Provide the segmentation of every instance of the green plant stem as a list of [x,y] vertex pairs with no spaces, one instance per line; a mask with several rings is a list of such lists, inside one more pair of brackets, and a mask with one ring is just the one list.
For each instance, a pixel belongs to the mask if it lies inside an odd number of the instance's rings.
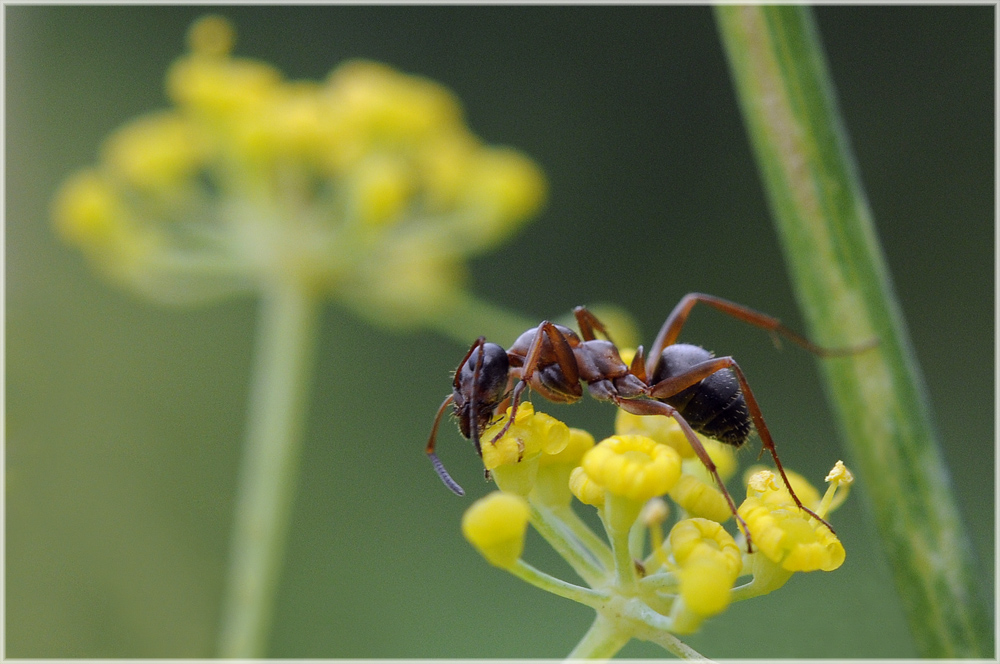
[[234,658],[264,657],[297,477],[302,425],[314,352],[317,305],[313,296],[299,283],[277,282],[264,289],[260,305],[258,337],[250,399],[247,437],[239,475],[229,567],[224,594],[218,652],[221,657]]
[[569,583],[541,571],[520,559],[518,559],[513,567],[509,568],[510,573],[528,583],[555,595],[578,602],[592,608],[596,608],[608,601],[609,597],[606,593]]
[[623,633],[618,624],[599,613],[587,632],[569,655],[568,660],[583,659],[609,659],[619,652],[628,642],[631,638],[631,632]]
[[626,593],[633,593],[637,587],[635,563],[630,546],[631,526],[638,517],[641,506],[635,501],[607,492],[602,518],[611,546],[614,558],[617,583],[619,590]]
[[578,541],[574,536],[567,537],[568,531],[546,506],[530,503],[530,522],[536,530],[571,566],[580,577],[590,585],[594,586],[606,580],[607,570],[603,569],[598,560],[599,554],[589,549],[586,542]]
[[639,599],[633,599],[624,603],[621,612],[622,617],[631,624],[634,637],[656,643],[672,653],[680,659],[693,661],[712,662],[676,637],[672,632],[675,631],[676,625],[673,620],[656,612]]
[[699,653],[669,632],[661,630],[647,634],[644,638],[659,645],[673,654],[679,659],[707,663],[713,661]]
[[607,542],[598,536],[578,515],[570,505],[551,508],[552,514],[567,527],[570,532],[595,556],[600,564],[607,570],[613,569],[614,559]]
[[822,362],[822,374],[840,420],[851,457],[869,495],[878,526],[919,651],[925,657],[990,657],[993,653],[992,623],[980,594],[970,542],[962,526],[933,429],[925,391],[875,231],[835,99],[810,8],[792,6],[715,6],[717,23],[724,42],[745,119],[787,259],[796,293],[814,339],[827,346],[855,345],[874,337],[880,342],[876,349]]

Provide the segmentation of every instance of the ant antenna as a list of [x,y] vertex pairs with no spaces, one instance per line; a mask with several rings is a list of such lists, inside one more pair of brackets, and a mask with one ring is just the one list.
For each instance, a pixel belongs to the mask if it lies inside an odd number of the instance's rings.
[[464,496],[465,493],[463,488],[453,480],[436,454],[431,451],[428,456],[437,474],[444,484],[458,496]]
[[465,492],[459,484],[453,480],[434,451],[435,447],[436,435],[441,418],[447,407],[454,401],[454,395],[449,395],[444,401],[437,412],[426,449],[426,453],[439,477],[446,486],[456,494],[460,496],[464,496]]

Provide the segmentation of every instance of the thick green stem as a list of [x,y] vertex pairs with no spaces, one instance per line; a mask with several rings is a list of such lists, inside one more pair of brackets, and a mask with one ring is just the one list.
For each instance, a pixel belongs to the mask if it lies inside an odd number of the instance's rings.
[[264,657],[297,477],[302,427],[314,350],[317,307],[314,297],[298,283],[280,282],[265,288],[260,307],[260,320],[249,408],[248,432],[239,477],[229,567],[222,609],[219,656],[229,658]]
[[878,338],[878,348],[848,357],[822,360],[823,374],[854,463],[870,497],[876,519],[919,650],[926,657],[988,657],[993,655],[992,622],[982,598],[970,545],[959,516],[932,425],[928,402],[839,113],[811,11],[801,6],[716,6],[716,17],[799,302],[815,339],[826,346],[846,346]]

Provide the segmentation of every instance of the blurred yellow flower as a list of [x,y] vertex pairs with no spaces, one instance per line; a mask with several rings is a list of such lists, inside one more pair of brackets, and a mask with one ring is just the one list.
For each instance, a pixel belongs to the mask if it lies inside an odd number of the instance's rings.
[[334,69],[324,81],[288,81],[269,63],[231,56],[236,33],[224,18],[208,15],[193,24],[188,35],[190,50],[170,66],[165,83],[173,107],[129,121],[106,140],[99,164],[68,179],[57,195],[52,214],[63,239],[82,248],[106,272],[143,293],[169,301],[195,301],[248,290],[277,278],[304,284],[313,291],[336,297],[368,318],[397,326],[434,322],[466,296],[466,259],[503,241],[543,206],[547,187],[538,165],[515,149],[485,145],[466,127],[458,98],[438,83],[373,62],[349,61]]

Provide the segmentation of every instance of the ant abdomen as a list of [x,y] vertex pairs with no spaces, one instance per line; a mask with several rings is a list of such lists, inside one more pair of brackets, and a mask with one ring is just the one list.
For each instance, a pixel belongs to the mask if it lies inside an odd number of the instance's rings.
[[[743,445],[749,437],[752,427],[749,411],[735,375],[729,368],[716,372],[690,387],[662,400],[677,409],[694,430],[718,441],[737,447]],[[663,350],[652,375],[651,384],[682,374],[696,365],[713,357],[712,353],[698,346],[687,344],[673,344]]]

